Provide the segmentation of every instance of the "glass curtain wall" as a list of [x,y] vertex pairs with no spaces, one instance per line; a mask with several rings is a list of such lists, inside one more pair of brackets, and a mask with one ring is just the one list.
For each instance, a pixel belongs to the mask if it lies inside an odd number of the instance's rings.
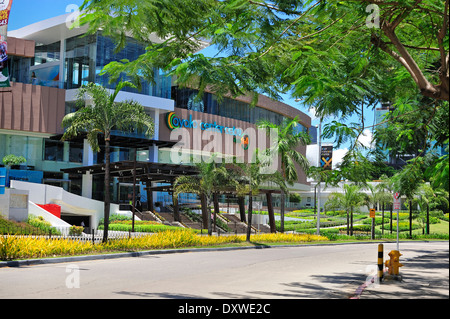
[[96,35],[91,35],[87,36],[77,37],[70,38],[66,40],[65,75],[65,89],[73,89],[80,88],[81,86],[95,81],[95,63],[97,47],[96,46]]
[[[283,115],[260,107],[252,107],[247,103],[228,98],[224,98],[222,102],[218,102],[217,97],[210,93],[205,93],[203,97],[199,102],[196,98],[198,91],[192,89],[173,87],[172,90],[172,96],[175,101],[176,107],[226,117],[254,124],[261,120],[267,120],[279,126],[285,118]],[[306,131],[306,128],[300,125],[302,130]]]
[[[141,55],[145,53],[145,46],[141,44],[137,41],[131,38],[127,38],[127,43],[126,47],[116,53],[116,46],[111,38],[103,36],[100,31],[97,35],[96,71],[95,82],[113,90],[115,87],[114,83],[110,85],[108,75],[100,75],[103,68],[108,64],[114,61],[120,61],[124,59],[131,61],[136,60]],[[143,81],[141,90],[126,87],[122,90],[129,92],[164,98],[170,98],[171,94],[171,77],[166,76],[161,70],[154,69],[154,83],[148,83],[147,81]],[[124,76],[123,80],[131,80]]]

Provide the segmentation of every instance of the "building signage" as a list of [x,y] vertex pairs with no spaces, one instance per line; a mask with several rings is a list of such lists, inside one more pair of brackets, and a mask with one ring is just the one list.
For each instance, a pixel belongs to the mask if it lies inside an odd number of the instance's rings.
[[0,0],[0,88],[5,87],[10,87],[9,74],[7,63],[8,58],[7,55],[7,29],[10,11],[12,4],[12,0]]
[[333,146],[323,146],[321,147],[320,158],[320,167],[324,168],[326,170],[332,170],[332,162]]
[[216,123],[218,122],[210,123],[204,122],[200,120],[193,120],[192,115],[189,115],[189,119],[182,119],[177,116],[174,112],[168,112],[165,117],[165,121],[168,128],[172,131],[176,129],[182,128],[191,129],[199,129],[203,131],[211,131],[223,134],[227,134],[233,136],[233,142],[241,145],[244,150],[247,150],[249,147],[249,137],[244,132],[241,128],[231,127],[226,127]]
[[216,122],[212,123],[203,122],[200,120],[193,120],[192,115],[189,115],[189,119],[182,119],[177,116],[174,112],[170,112],[166,114],[166,123],[169,129],[172,130],[179,128],[185,128],[200,129],[203,131],[214,131],[223,134],[223,133],[239,137],[241,137],[244,135],[242,129],[234,127],[226,127],[221,125]]

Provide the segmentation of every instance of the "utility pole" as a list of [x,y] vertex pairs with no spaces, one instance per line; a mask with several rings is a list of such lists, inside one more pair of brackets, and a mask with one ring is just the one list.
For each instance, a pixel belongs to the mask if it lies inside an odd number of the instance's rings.
[[[320,177],[318,182],[317,197],[317,235],[320,235],[320,193],[321,187],[320,182],[321,184],[321,179]],[[318,131],[318,165],[320,168],[321,164],[321,133],[322,123],[322,119],[321,119],[319,124]]]

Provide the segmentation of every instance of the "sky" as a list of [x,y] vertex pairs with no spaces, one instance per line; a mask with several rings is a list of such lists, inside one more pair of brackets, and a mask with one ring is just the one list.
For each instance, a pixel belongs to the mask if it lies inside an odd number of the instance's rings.
[[[15,30],[21,28],[30,24],[71,12],[73,9],[73,5],[80,6],[84,0],[13,0],[8,27],[8,30]],[[312,125],[317,126],[320,120],[315,117],[314,109],[309,109],[294,99],[287,95],[283,95],[284,103],[285,103],[300,110],[301,111],[308,114],[312,119]],[[338,149],[334,148],[333,157],[333,167],[335,167],[341,160],[347,151],[348,151],[349,145],[345,145]],[[365,145],[370,145],[372,136],[371,130],[366,130],[365,135],[360,138],[360,141]],[[368,123],[373,123],[374,113],[371,109],[365,112],[366,116],[365,121]],[[333,143],[329,140],[322,140],[323,143]],[[354,122],[358,120],[354,118],[352,118],[347,121]],[[322,124],[325,124],[333,119],[328,119]]]

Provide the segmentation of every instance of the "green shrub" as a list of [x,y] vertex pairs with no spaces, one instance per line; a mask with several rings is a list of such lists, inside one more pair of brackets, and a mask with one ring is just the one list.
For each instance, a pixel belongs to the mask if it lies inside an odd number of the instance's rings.
[[50,232],[54,235],[60,235],[60,233],[56,228],[52,227],[52,225],[41,216],[29,215],[27,221],[28,224],[40,230],[41,230],[42,233],[49,234]]
[[[399,231],[401,232],[405,231],[409,231],[410,227],[410,223],[408,222],[400,222],[399,225]],[[415,230],[415,229],[419,229],[421,227],[417,224],[413,223],[412,225],[412,229]],[[384,230],[389,230],[390,228],[390,224],[385,224],[382,226]],[[396,230],[397,228],[397,222],[393,222],[393,230]]]
[[[170,230],[174,231],[179,230],[184,230],[187,228],[180,227],[163,225],[159,224],[155,225],[136,225],[135,223],[134,231],[137,232],[141,232],[156,233]],[[119,223],[121,224],[110,224],[109,226],[109,230],[112,231],[124,231],[128,232],[132,230],[132,225],[130,224],[125,224]],[[99,225],[98,229],[100,230],[104,230],[104,225]],[[191,230],[195,232],[197,231],[195,230]]]
[[[132,218],[130,216],[117,214],[111,214],[109,218],[109,222],[110,224],[115,222],[116,221],[121,221],[132,220]],[[103,218],[99,220],[99,225],[104,225],[104,218]]]
[[81,226],[77,226],[73,225],[74,226],[71,226],[69,231],[69,235],[74,235],[78,236],[81,235],[84,229],[85,228]]

